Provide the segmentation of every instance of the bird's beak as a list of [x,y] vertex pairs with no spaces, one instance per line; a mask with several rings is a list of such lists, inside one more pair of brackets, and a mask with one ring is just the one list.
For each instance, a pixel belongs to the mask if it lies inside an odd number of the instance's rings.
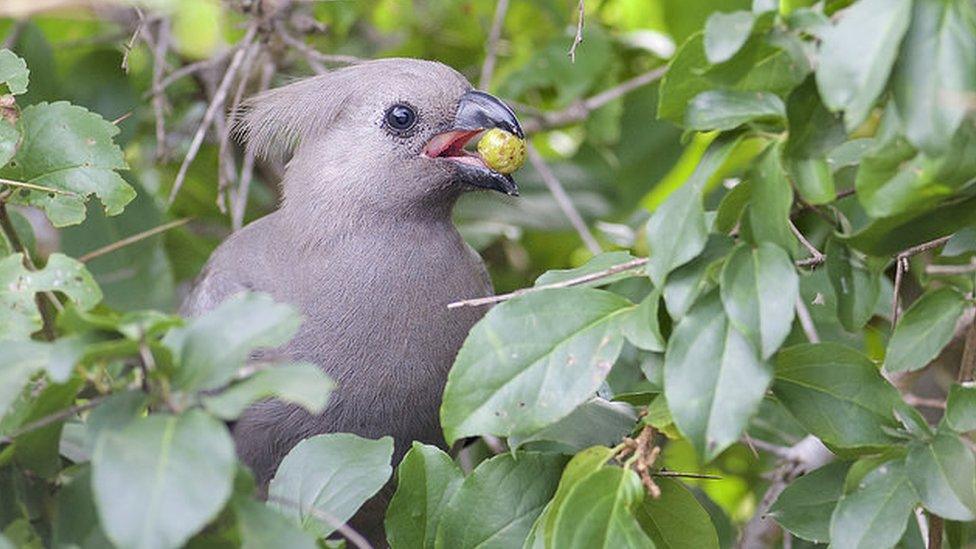
[[424,154],[430,157],[443,158],[452,161],[456,166],[456,171],[461,182],[474,186],[498,191],[513,196],[518,196],[518,188],[511,175],[498,172],[488,167],[479,154],[464,150],[465,144],[477,134],[487,129],[498,128],[524,139],[524,133],[512,109],[496,97],[478,90],[470,90],[461,97],[451,127],[446,131],[434,137],[424,149]]

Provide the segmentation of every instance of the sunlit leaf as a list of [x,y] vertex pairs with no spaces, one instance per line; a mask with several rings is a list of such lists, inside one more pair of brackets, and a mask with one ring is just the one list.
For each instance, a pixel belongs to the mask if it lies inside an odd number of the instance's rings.
[[781,99],[773,94],[764,92],[711,90],[697,95],[689,104],[685,120],[685,127],[695,130],[730,130],[748,122],[782,120],[785,116],[785,107]]
[[834,546],[864,549],[894,546],[901,537],[918,498],[908,479],[905,463],[901,460],[884,463],[866,475],[858,484],[852,492],[842,495],[832,515],[830,527],[830,542]]
[[[25,93],[27,89],[30,72],[25,61],[12,52],[8,49],[0,49],[0,84],[4,84],[8,92],[13,95],[17,95]],[[4,90],[0,89],[0,95],[2,95]],[[0,159],[0,165],[5,163]]]
[[617,467],[604,467],[585,477],[570,490],[558,508],[554,529],[553,547],[587,549],[591,548],[646,547],[652,543],[637,521],[635,511],[645,498],[644,488],[638,475],[633,470]]
[[743,46],[750,35],[755,21],[755,15],[749,11],[737,11],[728,13],[718,12],[711,14],[706,23],[704,33],[704,45],[706,56],[709,62],[715,64],[728,60]]
[[906,468],[909,477],[923,504],[930,511],[949,520],[970,521],[976,519],[976,460],[971,449],[965,445],[955,433],[947,432],[939,432],[931,441],[913,444],[906,459]]
[[947,408],[945,418],[947,425],[954,430],[958,432],[964,432],[976,430],[976,387],[968,387],[957,384],[953,384],[950,388],[947,400]]
[[229,420],[236,419],[250,403],[263,399],[272,398],[299,405],[313,414],[319,414],[324,408],[334,384],[317,365],[309,363],[296,363],[276,366],[264,370],[217,393],[203,397],[203,405],[209,412],[222,419]]
[[646,497],[636,511],[638,520],[658,548],[679,549],[716,549],[720,546],[716,530],[709,515],[691,492],[677,480],[663,477],[653,479],[662,493],[658,498]]
[[463,475],[450,456],[435,447],[414,442],[397,468],[397,490],[390,502],[385,521],[386,536],[392,548],[434,548],[437,528],[446,506],[463,481]]
[[940,353],[942,349],[953,337],[957,321],[962,314],[966,305],[966,299],[952,288],[938,288],[927,293],[913,303],[901,318],[892,335],[885,356],[884,369],[891,372],[913,371],[924,367]]

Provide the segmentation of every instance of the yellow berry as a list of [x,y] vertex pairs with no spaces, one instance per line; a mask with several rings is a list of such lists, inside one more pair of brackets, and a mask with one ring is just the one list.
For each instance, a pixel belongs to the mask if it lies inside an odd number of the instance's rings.
[[478,151],[489,168],[500,173],[509,174],[517,170],[526,162],[526,148],[524,140],[515,135],[498,128],[493,128],[484,134],[477,146]]

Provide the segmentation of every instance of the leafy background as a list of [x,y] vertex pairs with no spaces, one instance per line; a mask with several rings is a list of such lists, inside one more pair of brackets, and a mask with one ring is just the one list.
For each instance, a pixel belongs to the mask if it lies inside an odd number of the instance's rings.
[[[5,0],[0,10],[0,407],[0,546],[314,546],[337,529],[352,546],[366,543],[342,524],[394,474],[399,483],[385,523],[393,547],[727,547],[731,546],[964,547],[973,543],[976,495],[973,293],[976,263],[976,8],[970,0],[764,0],[442,1],[336,1],[332,2],[161,0],[141,3]],[[484,255],[499,294],[511,292],[473,329],[452,370],[441,411],[446,440],[479,437],[455,458],[418,443],[395,469],[391,442],[338,434],[310,438],[291,451],[262,501],[248,472],[238,466],[225,424],[255,400],[273,396],[319,411],[334,384],[310,364],[243,364],[251,350],[288,341],[301,319],[263,295],[241,295],[201,318],[183,321],[172,312],[211,251],[232,229],[273,209],[282,166],[247,157],[229,134],[235,104],[258,90],[365,58],[418,56],[446,62],[513,104],[531,135],[530,164],[517,174],[524,196],[469,195],[455,211],[464,236]],[[578,30],[585,39],[568,55]]]

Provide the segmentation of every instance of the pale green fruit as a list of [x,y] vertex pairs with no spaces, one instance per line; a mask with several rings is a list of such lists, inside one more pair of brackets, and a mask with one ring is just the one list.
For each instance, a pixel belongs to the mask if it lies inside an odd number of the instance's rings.
[[483,159],[489,168],[500,173],[509,174],[517,170],[526,162],[526,148],[524,140],[515,135],[498,128],[494,128],[485,133],[478,144],[477,149]]

